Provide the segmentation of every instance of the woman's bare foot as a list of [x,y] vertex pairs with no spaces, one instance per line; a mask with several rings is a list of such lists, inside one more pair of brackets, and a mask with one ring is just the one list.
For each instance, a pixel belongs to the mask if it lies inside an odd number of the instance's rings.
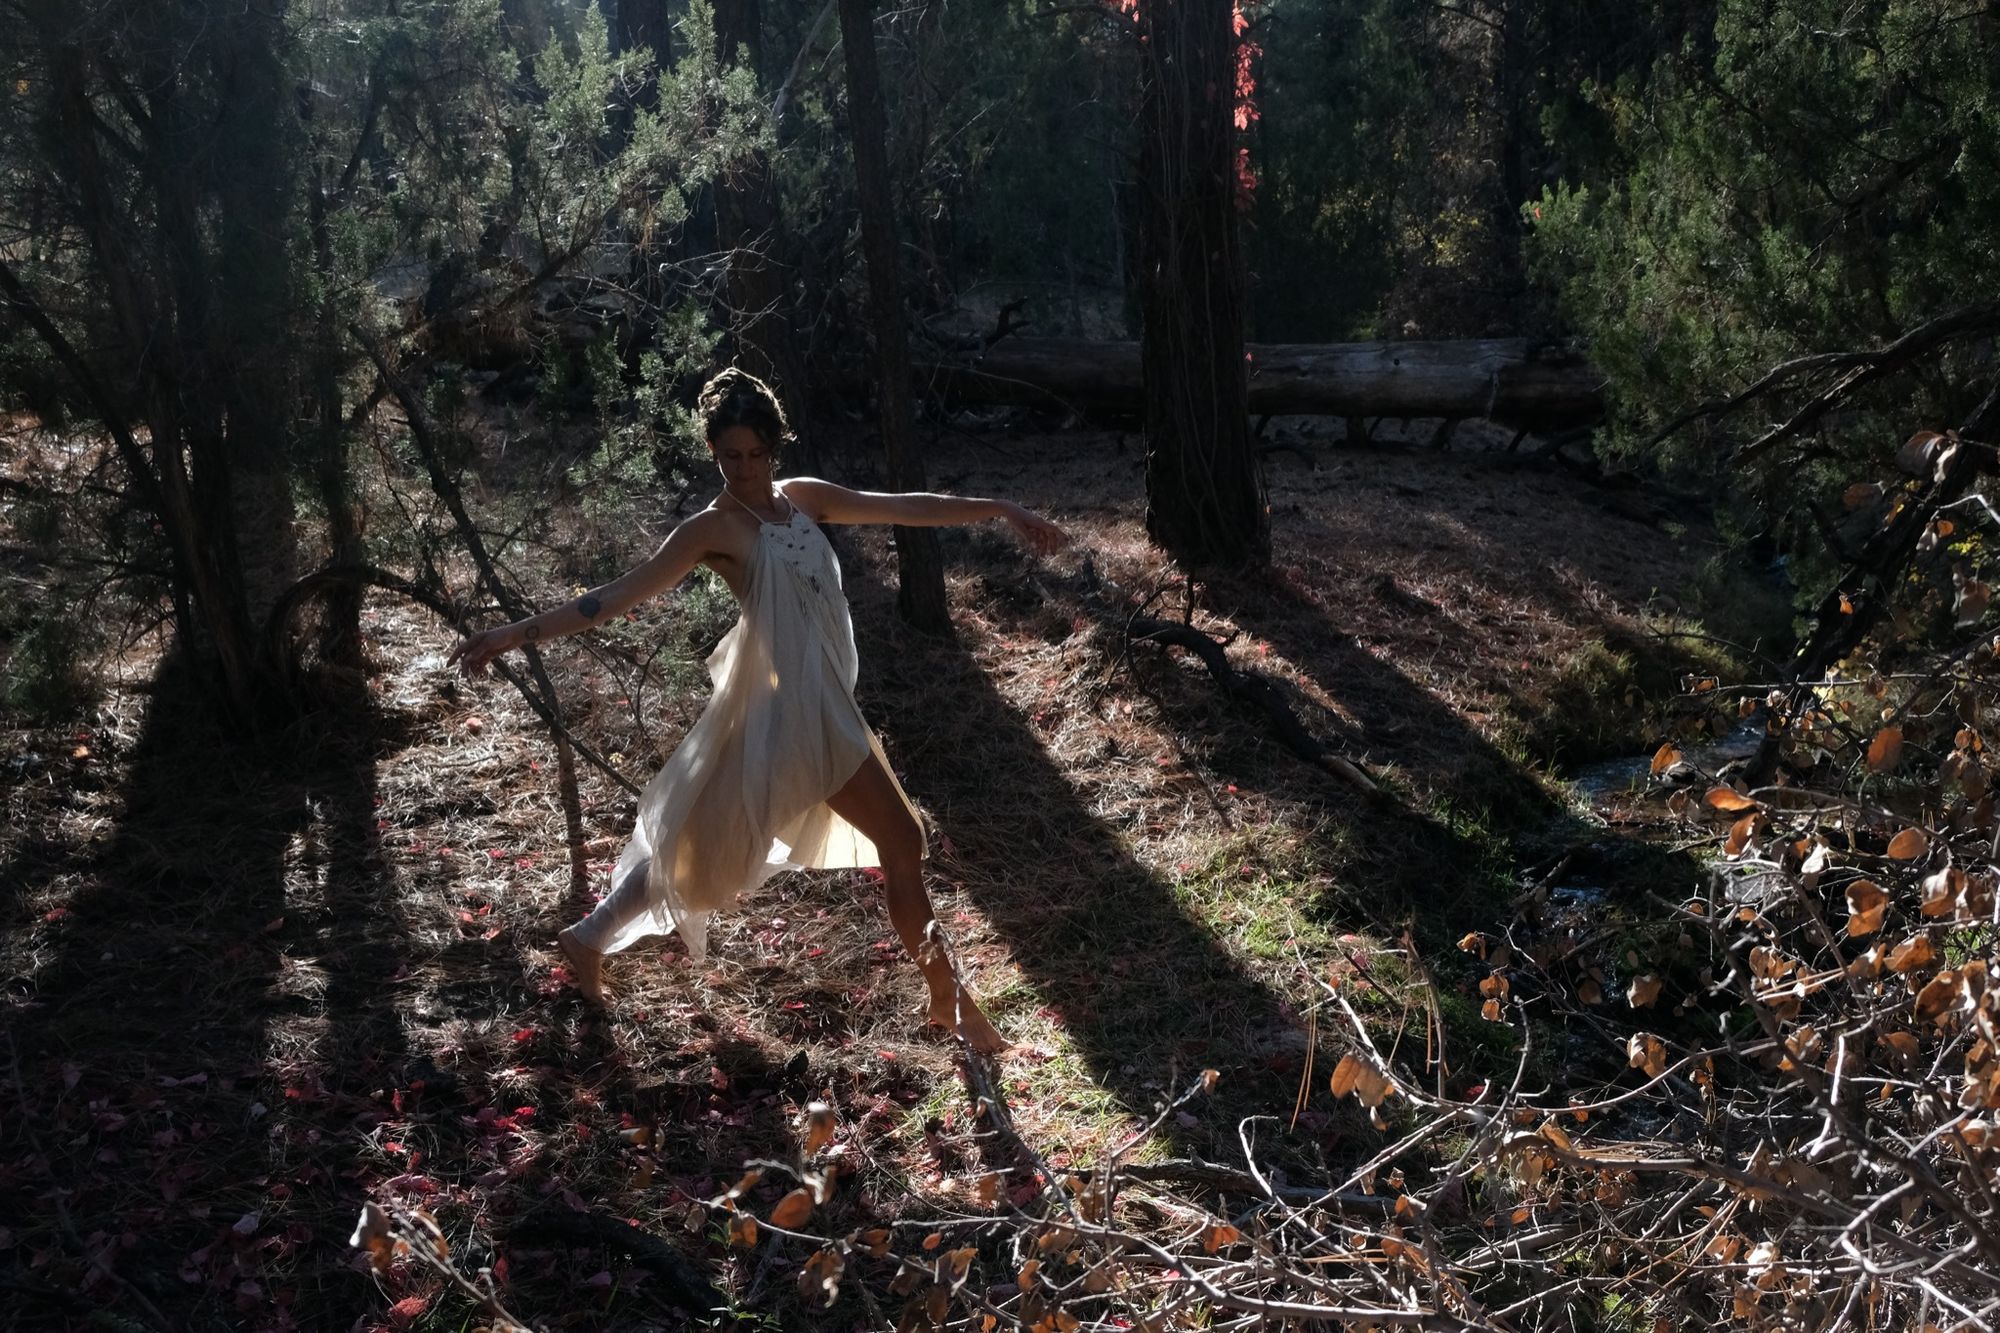
[[933,993],[929,1014],[929,1022],[962,1037],[973,1050],[988,1054],[995,1054],[1007,1049],[1009,1044],[993,1026],[966,989],[958,987],[955,994],[941,991]]
[[601,1008],[608,1006],[608,999],[603,983],[602,970],[604,955],[583,944],[574,934],[575,927],[568,927],[558,934],[558,943],[569,964],[575,984],[586,1000]]

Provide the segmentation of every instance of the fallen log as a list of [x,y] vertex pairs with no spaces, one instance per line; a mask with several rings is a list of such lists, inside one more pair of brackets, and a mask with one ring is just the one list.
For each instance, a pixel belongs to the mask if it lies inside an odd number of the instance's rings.
[[[1250,411],[1254,414],[1306,414],[1350,417],[1481,418],[1543,430],[1586,424],[1602,414],[1602,377],[1572,350],[1522,339],[1456,341],[1247,345]],[[1139,410],[1142,392],[1138,343],[1006,337],[976,354],[919,358],[915,370],[921,383],[948,400],[967,403],[1046,404],[1077,409]]]

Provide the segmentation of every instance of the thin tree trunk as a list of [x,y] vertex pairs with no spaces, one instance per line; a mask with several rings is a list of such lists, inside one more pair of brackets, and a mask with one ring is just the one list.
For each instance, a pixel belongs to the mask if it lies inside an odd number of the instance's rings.
[[1237,233],[1236,143],[1231,95],[1236,81],[1232,0],[1141,0],[1139,10],[1145,46],[1142,104],[1140,270],[1143,380],[1146,403],[1148,531],[1153,540],[1188,567],[1257,565],[1269,557],[1268,520],[1259,462],[1249,437],[1243,335],[1243,280]]
[[[807,387],[803,361],[793,332],[795,308],[782,256],[787,247],[769,162],[763,151],[753,151],[716,182],[716,207],[719,248],[728,254],[728,298],[736,364],[765,380],[778,394],[792,423],[802,426],[807,416]],[[762,81],[762,20],[760,0],[719,0],[714,13],[719,62],[726,67],[742,62]],[[787,459],[797,471],[819,471],[819,459],[809,431]]]
[[[886,149],[886,132],[874,43],[872,0],[838,0],[848,84],[849,114],[873,326],[876,339],[881,427],[891,488],[901,491],[919,491],[925,488],[924,470],[916,446],[910,387],[910,362],[897,273],[897,245]],[[899,562],[899,611],[908,623],[927,632],[947,633],[949,626],[940,549],[933,529],[898,527],[894,530]]]
[[207,148],[229,164],[211,177],[220,223],[213,265],[212,372],[230,470],[230,497],[250,623],[259,623],[279,593],[297,579],[299,563],[290,477],[294,360],[290,314],[293,295],[287,237],[298,189],[295,105],[283,58],[285,0],[251,0],[213,18],[204,15],[222,115],[201,131],[214,137]]

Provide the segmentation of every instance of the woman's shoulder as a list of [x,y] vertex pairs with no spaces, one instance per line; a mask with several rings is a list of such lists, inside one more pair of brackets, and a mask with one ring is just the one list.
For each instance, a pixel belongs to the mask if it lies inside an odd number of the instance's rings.
[[842,489],[835,484],[809,475],[784,479],[775,483],[775,488],[791,503],[806,513],[808,517],[819,523],[822,519],[824,497]]

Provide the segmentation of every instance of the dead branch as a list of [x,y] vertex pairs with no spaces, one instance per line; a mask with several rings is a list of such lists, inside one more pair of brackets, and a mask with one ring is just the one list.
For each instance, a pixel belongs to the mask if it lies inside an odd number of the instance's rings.
[[1358,765],[1336,753],[1308,732],[1277,685],[1257,672],[1240,671],[1228,662],[1224,645],[1206,632],[1149,617],[1134,617],[1127,627],[1131,641],[1183,647],[1196,655],[1226,694],[1243,701],[1265,713],[1275,733],[1293,753],[1359,790],[1371,800],[1391,799]]

